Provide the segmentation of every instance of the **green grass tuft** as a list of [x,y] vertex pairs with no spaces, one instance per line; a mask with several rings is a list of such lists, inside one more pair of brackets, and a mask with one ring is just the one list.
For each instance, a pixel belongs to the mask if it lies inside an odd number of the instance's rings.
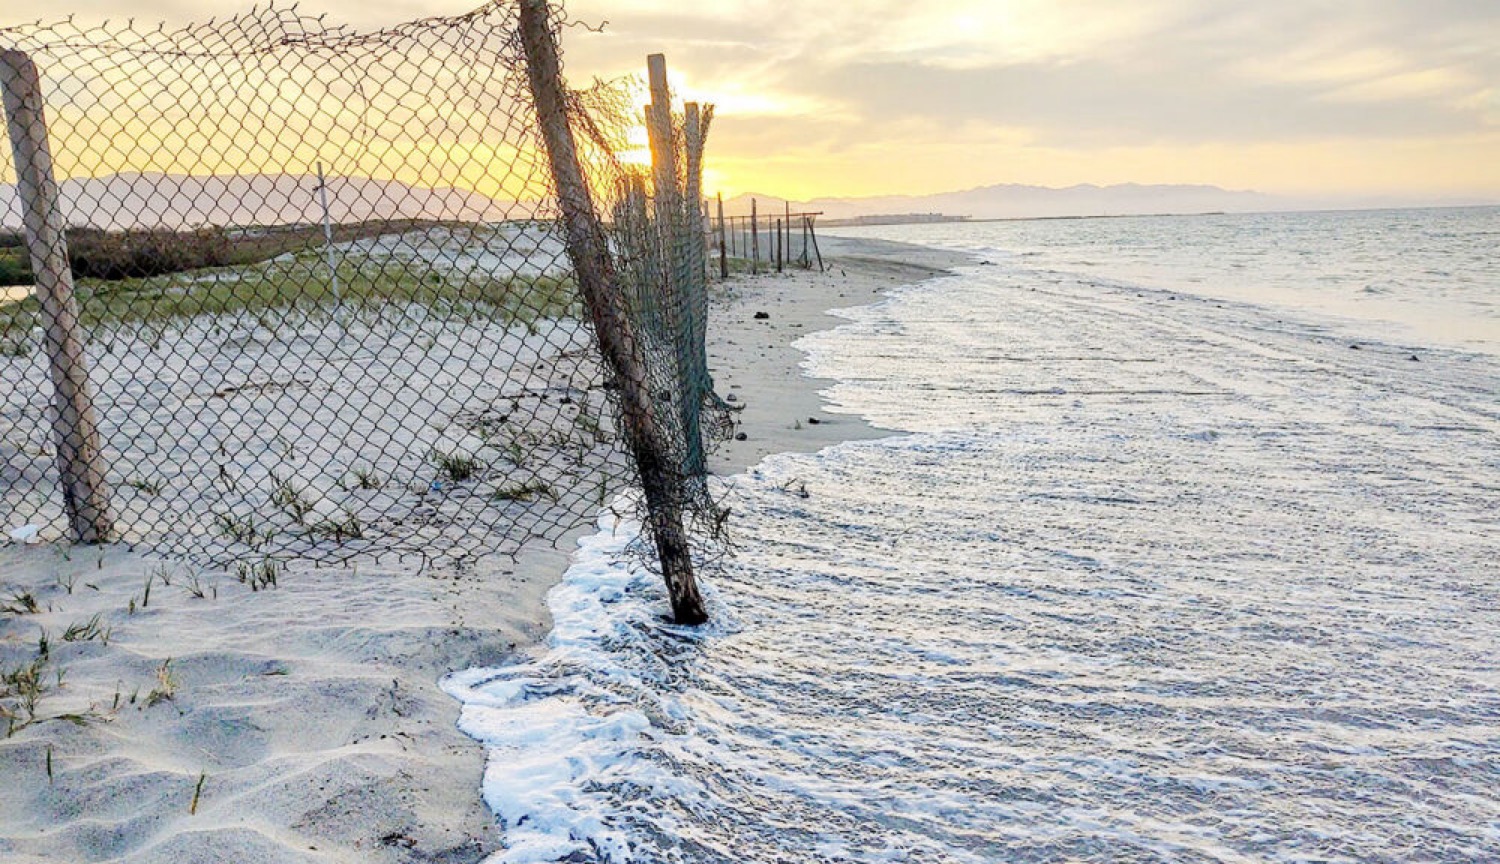
[[507,486],[496,489],[492,496],[495,501],[509,501],[528,502],[533,501],[542,496],[551,497],[554,501],[558,498],[551,486],[541,481],[534,480],[529,482]]

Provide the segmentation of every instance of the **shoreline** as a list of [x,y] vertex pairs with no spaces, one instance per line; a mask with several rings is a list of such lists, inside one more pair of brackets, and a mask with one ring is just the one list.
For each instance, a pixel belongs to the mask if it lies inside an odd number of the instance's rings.
[[827,410],[821,393],[833,381],[810,376],[802,366],[807,354],[794,344],[804,336],[847,323],[835,310],[879,304],[890,290],[945,275],[972,259],[964,253],[887,241],[832,237],[822,241],[829,268],[823,273],[799,270],[729,281],[724,297],[716,297],[710,310],[708,352],[716,393],[745,407],[737,415],[738,429],[748,438],[723,442],[709,457],[710,472],[719,475],[740,473],[770,454],[815,451],[846,441],[884,437],[899,433],[872,425],[858,415]]
[[[39,704],[43,720],[0,741],[0,762],[13,782],[0,789],[0,855],[19,864],[56,860],[125,861],[232,860],[240,862],[480,861],[499,848],[500,833],[480,794],[486,750],[456,728],[461,705],[437,685],[450,671],[509,663],[550,632],[545,595],[563,576],[579,538],[593,532],[591,520],[551,544],[530,543],[512,559],[491,556],[471,571],[414,573],[395,568],[291,568],[276,589],[252,593],[229,577],[197,575],[114,547],[12,546],[0,548],[0,600],[22,591],[38,599],[38,613],[0,617],[0,662],[7,667],[49,633],[52,675],[66,676]],[[942,274],[968,257],[919,246],[832,237],[825,242],[828,272],[791,271],[713,284],[708,349],[717,393],[744,406],[737,419],[746,440],[724,442],[710,454],[710,471],[722,475],[740,472],[770,453],[814,451],[838,442],[891,435],[853,415],[825,411],[820,392],[829,382],[805,375],[797,338],[842,323],[830,310],[879,303],[887,290]],[[95,614],[109,635],[65,642],[62,632]]]

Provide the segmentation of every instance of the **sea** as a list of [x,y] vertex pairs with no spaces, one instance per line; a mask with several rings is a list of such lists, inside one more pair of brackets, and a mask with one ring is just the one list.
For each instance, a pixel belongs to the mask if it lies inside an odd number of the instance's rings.
[[963,249],[972,263],[840,314],[847,323],[802,339],[808,373],[830,380],[828,410],[861,417],[896,433],[803,455],[775,455],[720,486],[732,515],[733,551],[704,569],[713,623],[696,631],[665,623],[662,587],[627,551],[638,532],[628,501],[604,514],[549,599],[556,626],[542,647],[517,666],[459,672],[445,686],[465,703],[460,726],[490,748],[483,793],[504,829],[499,862],[1476,862],[1500,861],[1500,208],[979,222],[837,229],[841,235]]

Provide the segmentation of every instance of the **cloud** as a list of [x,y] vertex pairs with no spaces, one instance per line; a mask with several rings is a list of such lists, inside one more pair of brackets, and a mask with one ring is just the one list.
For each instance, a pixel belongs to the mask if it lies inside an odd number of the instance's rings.
[[[578,79],[640,72],[646,53],[666,52],[683,95],[719,104],[715,156],[745,178],[758,162],[777,165],[785,183],[796,168],[779,154],[888,151],[919,160],[924,138],[933,152],[969,164],[974,183],[1035,178],[979,174],[1002,153],[1016,164],[1039,164],[1016,156],[1020,147],[1070,166],[1100,164],[1106,152],[1179,151],[1184,166],[1201,152],[1292,153],[1315,145],[1395,152],[1403,143],[1422,142],[1402,153],[1440,154],[1450,141],[1454,160],[1500,133],[1500,3],[1495,0],[1145,0],[856,0],[634,0],[570,0],[569,18],[608,25],[602,35],[574,27],[564,34],[567,72]],[[325,0],[332,18],[372,27],[438,11],[420,0]],[[243,0],[162,0],[127,10],[138,18],[217,14],[243,7]],[[12,0],[6,18],[46,17],[52,13],[40,0]],[[120,14],[125,10],[101,0],[74,0],[82,14]],[[947,182],[955,167],[947,163],[927,170],[932,183]],[[992,152],[983,151],[988,133],[975,130],[1003,130]],[[959,138],[978,150],[964,160],[952,144]],[[905,163],[903,170],[915,177],[923,166]],[[1492,183],[1477,167],[1475,184]]]

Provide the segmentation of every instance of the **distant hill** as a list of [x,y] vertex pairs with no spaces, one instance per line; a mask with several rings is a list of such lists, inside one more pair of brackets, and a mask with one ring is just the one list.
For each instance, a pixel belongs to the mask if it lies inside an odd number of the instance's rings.
[[[201,176],[123,173],[103,177],[68,180],[60,185],[69,223],[110,229],[152,227],[177,229],[212,225],[265,225],[320,222],[322,218],[315,175],[231,175]],[[426,189],[397,182],[338,176],[329,180],[329,209],[334,222],[355,222],[376,219],[407,219],[489,221],[530,216],[532,206],[498,201],[473,192],[450,188]],[[20,213],[14,185],[0,184],[0,223],[12,229],[20,226]]]
[[[1107,186],[1085,184],[1059,188],[1012,184],[991,185],[962,191],[916,196],[832,197],[789,202],[794,211],[821,212],[831,221],[912,214],[919,222],[939,216],[956,218],[989,219],[1283,211],[1296,210],[1484,206],[1500,203],[1492,198],[1457,197],[1345,196],[1292,197],[1255,192],[1227,190],[1211,185],[1145,185],[1132,183]],[[736,216],[749,215],[752,197],[758,202],[759,211],[773,217],[787,205],[782,197],[748,193],[725,201],[726,214]]]
[[[1236,212],[1312,209],[1365,209],[1418,206],[1465,206],[1498,202],[1474,199],[1419,200],[1384,197],[1299,199],[1202,185],[1077,185],[1064,188],[1005,184],[920,196],[829,197],[789,202],[793,211],[822,212],[828,220],[910,215],[916,221],[946,217],[985,219]],[[320,222],[316,177],[301,175],[191,175],[123,173],[103,177],[64,181],[62,191],[71,224],[116,229],[130,227],[188,228],[209,225],[265,225]],[[334,222],[358,222],[375,219],[490,221],[531,217],[536,205],[492,199],[474,192],[451,188],[427,189],[394,181],[352,177],[329,178],[330,211]],[[727,215],[749,215],[753,197],[762,213],[772,217],[787,205],[782,197],[748,193],[725,201]],[[0,228],[15,229],[21,224],[14,186],[0,183]]]
[[[1103,187],[1087,184],[1058,188],[1011,184],[1002,184],[954,192],[915,196],[888,196],[845,198],[830,197],[791,203],[792,209],[824,213],[827,219],[848,219],[895,214],[932,214],[979,219],[1253,211],[1282,208],[1285,200],[1251,191],[1232,191],[1213,186],[1123,184]],[[725,201],[727,215],[748,215],[752,196],[762,212],[783,210],[784,200],[773,196],[745,194]]]

